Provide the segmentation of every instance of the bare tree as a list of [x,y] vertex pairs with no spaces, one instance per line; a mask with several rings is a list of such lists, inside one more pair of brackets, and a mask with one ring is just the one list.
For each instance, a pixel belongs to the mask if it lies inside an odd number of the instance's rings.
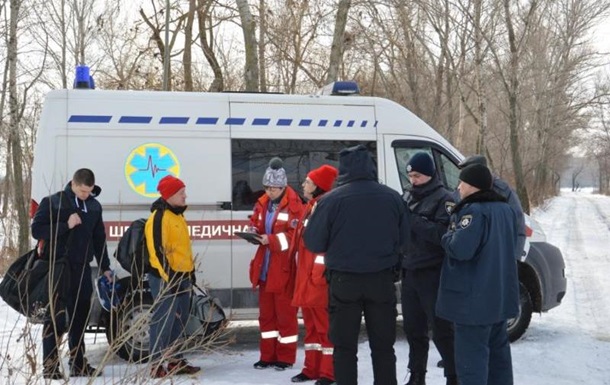
[[18,35],[18,25],[20,14],[21,0],[14,0],[10,2],[9,41],[7,54],[8,60],[8,79],[9,123],[8,150],[10,157],[11,169],[12,173],[8,176],[12,189],[13,205],[17,214],[18,236],[18,248],[19,254],[25,253],[29,248],[29,221],[26,209],[26,201],[24,191],[21,136],[20,133],[20,124],[22,113],[20,106],[17,85]]
[[339,68],[342,62],[345,38],[346,40],[345,32],[347,21],[348,13],[351,6],[351,0],[340,0],[337,9],[333,39],[330,55],[328,72],[326,80],[326,83],[330,83],[337,80]]
[[211,16],[211,12],[210,12],[213,2],[209,0],[198,0],[197,14],[198,22],[200,44],[204,55],[209,64],[213,74],[213,80],[208,90],[216,92],[224,90],[224,76],[215,52],[213,48],[215,40],[212,25]]
[[246,91],[259,91],[258,57],[256,37],[256,29],[254,19],[252,16],[247,0],[236,0],[237,5],[241,21],[241,27],[243,32],[245,51],[245,67],[244,71],[245,87]]
[[185,29],[185,39],[183,55],[184,79],[184,91],[193,91],[192,66],[192,54],[193,32],[193,26],[194,18],[196,10],[196,0],[189,0],[189,5],[186,22]]

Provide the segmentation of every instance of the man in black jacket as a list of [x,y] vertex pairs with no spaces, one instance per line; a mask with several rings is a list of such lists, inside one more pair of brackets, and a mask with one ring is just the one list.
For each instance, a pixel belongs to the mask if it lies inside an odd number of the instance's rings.
[[378,183],[376,168],[371,155],[364,146],[360,145],[340,151],[339,175],[336,188],[320,199],[312,214],[304,234],[305,246],[314,253],[326,253],[325,261],[329,283],[329,337],[334,346],[333,356],[335,367],[335,378],[339,385],[357,385],[357,366],[358,338],[363,312],[365,319],[373,363],[374,385],[396,385],[396,359],[393,347],[396,335],[396,300],[394,283],[395,271],[400,261],[400,251],[409,233],[405,207],[399,194],[390,188]]
[[110,270],[106,244],[106,235],[102,215],[102,207],[96,199],[102,189],[95,185],[94,172],[84,168],[76,171],[65,189],[42,199],[31,224],[32,236],[38,240],[42,258],[54,259],[67,258],[70,269],[67,278],[65,294],[53,293],[60,296],[55,303],[53,316],[43,324],[43,378],[48,379],[64,379],[57,349],[62,336],[67,330],[69,337],[70,359],[70,376],[101,376],[101,372],[90,366],[84,357],[85,350],[84,333],[89,314],[93,289],[90,263],[94,255],[101,270],[111,282],[112,274]]
[[410,236],[402,264],[402,285],[401,296],[403,319],[403,326],[409,345],[409,369],[411,373],[407,385],[425,385],[425,378],[429,348],[428,325],[432,326],[433,340],[444,361],[444,370],[448,385],[457,385],[457,380],[454,361],[453,332],[451,323],[435,316],[435,309],[442,263],[445,254],[440,241],[447,230],[451,210],[454,205],[452,195],[443,185],[437,175],[432,157],[423,151],[413,155],[407,165],[407,174],[412,186],[404,195],[410,224]]

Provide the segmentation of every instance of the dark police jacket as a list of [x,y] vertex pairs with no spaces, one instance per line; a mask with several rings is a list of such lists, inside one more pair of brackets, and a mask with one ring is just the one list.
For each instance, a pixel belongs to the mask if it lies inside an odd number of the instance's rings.
[[[91,195],[84,202],[77,199],[71,188],[71,182],[69,182],[64,190],[43,198],[36,212],[31,225],[32,235],[35,239],[44,241],[43,258],[48,258],[53,252],[57,258],[67,255],[73,271],[82,270],[83,266],[88,265],[95,255],[101,272],[109,269],[109,262],[106,244],[106,235],[102,215],[102,206],[95,198],[101,191],[100,186],[95,186]],[[75,212],[79,214],[82,223],[71,230],[68,227],[68,218]]]
[[322,196],[313,211],[304,234],[305,246],[314,253],[325,253],[325,263],[328,270],[357,273],[370,273],[398,267],[400,261],[400,251],[408,236],[409,230],[405,207],[400,194],[388,187],[380,184],[376,179],[376,169],[370,154],[363,146],[341,151],[339,171],[336,188]]
[[443,264],[436,308],[437,316],[456,323],[470,325],[487,325],[499,322],[516,316],[519,310],[519,285],[515,255],[518,231],[516,214],[500,195],[493,191],[480,191],[468,197],[457,204],[451,218],[449,231],[442,237],[442,243],[446,253],[446,258]]
[[403,268],[411,270],[436,267],[440,268],[445,254],[441,242],[442,236],[446,233],[449,223],[451,211],[455,205],[451,192],[446,189],[435,175],[429,182],[423,185],[413,186],[405,194],[405,201],[409,215],[410,229],[410,237],[402,264]]

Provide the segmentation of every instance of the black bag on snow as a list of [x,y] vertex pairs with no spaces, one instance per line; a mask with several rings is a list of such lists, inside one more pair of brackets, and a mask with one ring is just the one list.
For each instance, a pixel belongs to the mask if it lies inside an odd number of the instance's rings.
[[29,319],[33,323],[42,323],[50,319],[51,297],[55,299],[53,306],[57,306],[56,313],[65,307],[64,300],[69,293],[69,268],[67,259],[63,257],[51,263],[49,259],[39,257],[37,247],[21,256],[11,264],[0,284],[0,295],[8,305]]
[[145,233],[146,218],[141,218],[132,222],[125,231],[120,240],[114,253],[114,256],[123,269],[127,271],[134,277],[141,278],[151,270],[148,250],[146,246]]
[[191,297],[191,307],[188,321],[185,328],[185,334],[189,336],[201,335],[205,338],[210,336],[222,328],[226,322],[226,316],[219,299],[214,297],[210,296],[207,290],[201,288],[197,285],[194,285]]

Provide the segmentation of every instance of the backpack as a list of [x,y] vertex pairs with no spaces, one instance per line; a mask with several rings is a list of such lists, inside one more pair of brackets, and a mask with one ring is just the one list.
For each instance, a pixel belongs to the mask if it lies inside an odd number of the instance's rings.
[[148,249],[147,250],[145,235],[145,225],[147,220],[143,217],[132,222],[126,230],[120,240],[114,253],[114,256],[123,269],[127,271],[134,277],[139,278],[143,278],[145,274],[151,271]]

